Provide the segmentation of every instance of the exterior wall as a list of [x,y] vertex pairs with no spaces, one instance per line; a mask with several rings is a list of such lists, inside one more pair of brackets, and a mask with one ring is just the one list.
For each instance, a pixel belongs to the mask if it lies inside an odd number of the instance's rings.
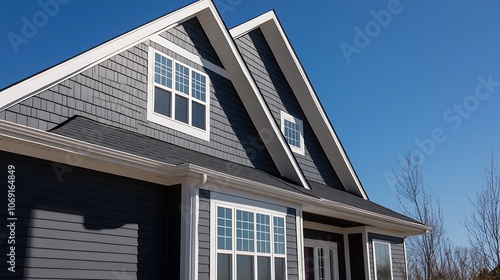
[[286,112],[302,120],[303,124],[305,148],[305,155],[294,154],[303,172],[307,179],[331,186],[336,188],[343,189],[339,179],[327,158],[303,112],[291,88],[283,74],[273,54],[260,29],[256,29],[241,37],[236,39],[236,43],[248,67],[273,115],[277,123],[281,124],[281,111]]
[[[55,172],[53,163],[46,161],[0,151],[0,166],[6,171],[8,165],[15,165],[16,225],[16,273],[8,272],[4,263],[0,272],[0,279],[164,279],[165,274],[170,275],[169,279],[179,279],[180,255],[180,248],[174,244],[180,244],[181,235],[178,229],[180,222],[180,187],[167,187],[90,170],[75,167],[61,178]],[[4,226],[0,228],[0,244],[7,244],[8,229]],[[0,192],[0,200],[7,201],[7,190]],[[7,246],[1,245],[0,250],[2,257],[7,255]],[[0,179],[7,183],[7,172],[1,172]],[[6,212],[2,211],[0,217],[3,221],[7,220]]]
[[198,265],[198,280],[210,280],[210,191],[202,189],[200,189],[199,194],[199,212],[198,231],[199,249],[198,258],[199,256]]
[[187,21],[180,25],[168,30],[161,35],[162,37],[191,52],[223,68],[223,66],[217,55],[197,18],[196,17]]
[[[168,275],[170,279],[180,279],[180,266],[181,244],[181,208],[180,206],[182,193],[181,190],[181,185],[177,186],[169,187],[166,190],[167,194],[166,215],[167,219],[166,224],[166,250],[167,254],[166,256],[165,275]],[[164,188],[166,187],[162,186],[160,187]]]
[[287,256],[287,270],[288,280],[299,280],[299,269],[297,243],[297,238],[296,215],[296,210],[292,208],[287,208],[286,224]]
[[[76,114],[107,124],[142,134],[203,153],[237,163],[258,168],[272,174],[279,174],[271,158],[258,134],[234,88],[231,81],[150,41],[146,41],[131,48],[43,92],[5,110],[0,113],[0,118],[9,121],[44,130],[49,130]],[[147,90],[148,44],[153,47],[194,68],[208,75],[211,83],[210,120],[211,141],[208,142],[178,131],[147,121]],[[195,17],[163,35],[186,49],[216,62],[215,53]]]
[[387,243],[390,243],[391,247],[392,266],[393,278],[394,280],[398,280],[405,279],[404,274],[406,267],[404,248],[404,239],[396,237],[370,233],[368,234],[369,248],[369,255],[370,267],[371,279],[375,279],[374,266],[373,241],[379,241]]

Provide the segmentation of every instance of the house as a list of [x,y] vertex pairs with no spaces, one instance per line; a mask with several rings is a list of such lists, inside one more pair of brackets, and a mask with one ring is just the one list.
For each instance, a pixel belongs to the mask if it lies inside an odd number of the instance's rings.
[[358,178],[274,12],[269,12],[228,30],[211,0],[201,0],[164,16],[0,91],[0,142],[1,180],[8,185],[0,194],[1,201],[9,200],[8,211],[1,210],[0,218],[8,224],[0,229],[2,279],[316,279],[403,279],[406,267],[404,238],[425,233],[429,227],[370,201]]

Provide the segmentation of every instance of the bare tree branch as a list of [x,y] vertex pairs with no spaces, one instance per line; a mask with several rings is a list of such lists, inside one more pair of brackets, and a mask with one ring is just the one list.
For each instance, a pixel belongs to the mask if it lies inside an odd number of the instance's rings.
[[426,280],[435,279],[440,272],[438,265],[438,259],[441,255],[442,246],[444,235],[444,220],[439,201],[433,199],[431,195],[426,192],[423,182],[419,156],[406,155],[404,162],[399,161],[398,168],[394,173],[396,176],[398,197],[402,210],[405,214],[422,223],[432,227],[432,230],[424,235],[415,237],[408,239],[409,263],[408,279],[422,279]]
[[471,246],[483,263],[482,266],[488,273],[494,273],[499,270],[500,258],[500,179],[498,173],[497,167],[494,160],[493,151],[489,167],[485,169],[486,186],[478,191],[477,190],[475,200],[468,198],[473,206],[473,210],[469,217],[466,217],[464,224],[468,232],[469,239]]

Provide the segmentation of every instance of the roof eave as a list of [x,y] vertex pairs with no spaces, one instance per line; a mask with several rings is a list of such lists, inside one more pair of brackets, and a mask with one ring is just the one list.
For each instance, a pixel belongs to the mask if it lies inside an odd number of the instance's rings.
[[[345,204],[277,188],[273,186],[234,176],[189,163],[174,165],[105,147],[53,133],[40,130],[9,122],[0,120],[0,150],[31,156],[70,165],[77,164],[81,167],[162,184],[173,184],[181,181],[185,176],[192,176],[207,175],[212,182],[226,185],[246,191],[302,205],[303,209],[314,213],[325,214],[362,223],[394,230],[405,233],[406,236],[423,234],[431,228],[427,226],[364,210]],[[147,174],[141,177],[141,173]]]

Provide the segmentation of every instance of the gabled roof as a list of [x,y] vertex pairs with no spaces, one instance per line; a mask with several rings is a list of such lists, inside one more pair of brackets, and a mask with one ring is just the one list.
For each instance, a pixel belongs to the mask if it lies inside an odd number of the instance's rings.
[[[142,42],[193,17],[198,18],[229,76],[247,111],[262,139],[266,139],[265,145],[282,176],[299,184],[309,190],[309,185],[277,124],[272,118],[271,113],[258,89],[256,84],[235,45],[234,41],[221,18],[214,4],[209,0],[201,0],[175,11],[135,29],[68,60],[7,88],[0,92],[0,112],[59,83],[80,73],[137,44]],[[270,132],[273,137],[269,137]]]
[[[368,200],[368,198],[312,86],[274,12],[269,12],[240,25],[228,31],[212,1],[208,0],[201,0],[175,11],[124,34],[64,62],[0,91],[0,112],[92,67],[129,48],[181,23],[193,17],[198,18],[229,75],[261,138],[266,139],[265,144],[281,175],[300,184],[307,189],[310,188],[289,146],[283,136],[248,69],[235,45],[233,39],[243,35],[257,28],[261,29],[295,95],[301,106],[329,160],[347,191]],[[273,132],[273,137],[269,140],[269,129]]]
[[292,89],[300,105],[329,160],[339,177],[346,190],[367,200],[368,197],[348,157],[329,120],[309,80],[278,19],[273,10],[264,14],[231,29],[230,32],[234,39],[246,34],[255,29],[260,28],[270,47],[281,69]]

